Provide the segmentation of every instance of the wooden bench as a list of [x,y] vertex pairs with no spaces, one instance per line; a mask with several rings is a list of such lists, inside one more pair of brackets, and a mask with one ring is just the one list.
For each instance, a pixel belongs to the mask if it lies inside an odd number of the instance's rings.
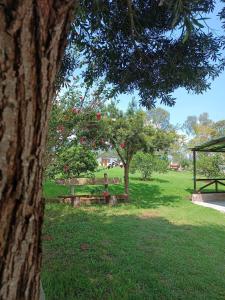
[[[117,185],[121,183],[121,179],[117,177],[113,178],[108,178],[107,174],[105,173],[103,178],[74,178],[62,180],[57,180],[56,183],[61,185],[70,186],[71,190],[71,195],[60,196],[59,198],[61,198],[61,202],[70,204],[75,207],[83,204],[104,203],[115,204],[120,200],[127,200],[128,198],[127,194],[111,195],[108,190],[109,184],[111,185],[113,184]],[[85,186],[88,185],[102,185],[104,186],[104,190],[102,194],[94,195],[83,194],[83,195],[79,194],[75,195],[75,187],[78,186]]]

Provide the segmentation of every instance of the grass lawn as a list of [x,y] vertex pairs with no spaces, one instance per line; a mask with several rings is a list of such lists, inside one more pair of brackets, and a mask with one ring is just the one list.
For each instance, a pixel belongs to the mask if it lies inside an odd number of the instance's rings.
[[[171,172],[161,175],[156,175],[153,180],[146,182],[141,181],[136,174],[131,176],[130,189],[131,199],[130,203],[111,207],[105,205],[76,208],[67,205],[47,202],[45,212],[45,219],[43,231],[43,265],[42,280],[47,300],[68,300],[81,299],[85,300],[100,299],[155,299],[169,299],[208,300],[225,299],[225,215],[215,210],[195,205],[188,201],[192,187],[191,173],[184,173]],[[58,186],[48,181],[44,186],[44,195],[49,198],[54,198],[58,195],[67,193],[67,189],[62,186]],[[116,168],[108,171],[109,177],[116,176],[122,177],[122,169]],[[112,192],[121,193],[123,189],[122,185],[112,187]],[[93,187],[83,187],[82,191],[90,192]],[[96,176],[101,176],[105,172],[101,171]]]

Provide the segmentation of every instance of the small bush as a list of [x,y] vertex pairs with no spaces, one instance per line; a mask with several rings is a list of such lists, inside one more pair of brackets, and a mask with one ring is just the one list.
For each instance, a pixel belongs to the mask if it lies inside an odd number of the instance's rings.
[[138,152],[135,156],[132,162],[131,167],[131,173],[135,173],[133,172],[138,171],[141,173],[141,178],[144,180],[150,179],[153,172],[164,173],[167,171],[168,167],[168,161],[166,157],[164,156],[160,156],[149,153]]

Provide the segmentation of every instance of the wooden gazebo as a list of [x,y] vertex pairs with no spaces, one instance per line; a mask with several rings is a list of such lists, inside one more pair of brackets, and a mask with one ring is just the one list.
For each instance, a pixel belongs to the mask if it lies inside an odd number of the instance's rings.
[[[214,153],[225,153],[225,136],[220,138],[212,140],[203,144],[199,146],[195,146],[195,147],[190,149],[193,151],[193,173],[194,189],[194,193],[205,193],[207,192],[203,191],[204,189],[212,185],[216,186],[215,187],[215,191],[212,193],[225,193],[224,191],[219,191],[219,185],[221,185],[225,186],[225,178],[219,178],[221,179],[215,178],[197,178],[197,177],[196,158],[197,160],[196,153],[199,152],[205,152],[205,153],[209,152]],[[205,185],[198,189],[197,186],[197,182],[201,182],[205,182]]]

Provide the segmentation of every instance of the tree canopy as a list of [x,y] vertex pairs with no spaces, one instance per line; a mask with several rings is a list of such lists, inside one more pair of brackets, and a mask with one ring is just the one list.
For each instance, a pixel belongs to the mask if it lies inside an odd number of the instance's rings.
[[[81,0],[73,25],[71,38],[76,49],[80,54],[80,62],[84,71],[85,81],[87,85],[93,84],[94,80],[101,78],[106,84],[112,84],[114,92],[118,93],[138,91],[142,105],[149,107],[153,106],[157,99],[168,105],[173,105],[176,101],[170,94],[179,87],[183,87],[190,91],[200,93],[209,88],[209,78],[213,78],[218,75],[220,68],[216,62],[220,57],[220,39],[204,31],[201,23],[204,15],[212,11],[215,4],[213,0],[189,1],[173,1],[162,1],[152,0],[145,1],[141,0],[133,1],[111,1],[105,0],[91,1]],[[184,28],[188,29],[188,37],[186,40],[184,35],[187,30],[181,30]]]

